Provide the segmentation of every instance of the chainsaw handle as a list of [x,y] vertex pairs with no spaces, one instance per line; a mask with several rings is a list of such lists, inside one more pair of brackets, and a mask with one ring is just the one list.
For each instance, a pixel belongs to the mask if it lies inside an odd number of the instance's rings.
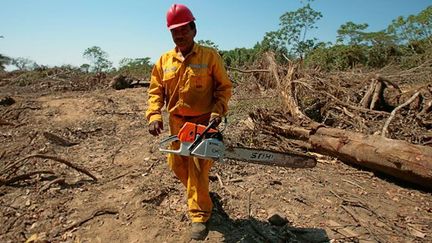
[[179,137],[178,139],[177,135],[173,135],[171,136],[170,136],[160,141],[159,146],[159,151],[164,152],[169,152],[167,153],[174,152],[180,152],[178,151],[163,148],[166,146],[164,145],[172,142],[179,141]]
[[161,140],[159,144],[162,145],[163,145],[170,142],[179,141],[179,139],[177,135],[174,135],[170,136]]
[[193,143],[188,147],[188,150],[191,151],[202,141],[204,137],[211,128],[212,128],[216,121],[212,119],[203,132],[199,135],[198,133],[197,136]]
[[161,152],[165,152],[178,155],[186,156],[190,156],[191,154],[189,148],[188,150],[189,146],[190,143],[184,142],[180,143],[180,145],[179,149],[175,150],[163,148],[165,147],[165,144],[173,142],[180,141],[180,140],[177,135],[173,135],[171,136],[166,138],[162,140],[161,141],[159,144],[160,146],[159,151]]

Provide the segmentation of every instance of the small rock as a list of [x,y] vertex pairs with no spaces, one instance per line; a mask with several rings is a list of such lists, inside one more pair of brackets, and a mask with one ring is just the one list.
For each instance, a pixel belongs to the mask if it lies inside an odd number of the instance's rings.
[[272,180],[271,182],[270,180],[270,185],[282,185],[282,182],[281,182],[277,180]]
[[16,101],[12,98],[8,96],[5,97],[0,99],[0,105],[5,106],[9,106],[15,103]]
[[39,226],[39,224],[40,223],[36,222],[32,224],[30,228],[30,230],[32,230]]
[[282,226],[288,223],[289,222],[284,214],[279,211],[278,211],[275,209],[269,209],[268,212],[268,216],[267,220],[268,220],[270,224],[277,226]]

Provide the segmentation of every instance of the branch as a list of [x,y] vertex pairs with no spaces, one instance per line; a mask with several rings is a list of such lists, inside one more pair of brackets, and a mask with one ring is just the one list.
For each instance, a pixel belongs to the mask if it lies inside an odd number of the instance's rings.
[[227,69],[237,71],[243,73],[248,73],[261,72],[265,72],[269,73],[270,71],[271,70],[263,69],[247,70],[237,69],[239,68],[229,67],[228,65]]
[[408,105],[412,102],[419,96],[420,92],[421,91],[417,91],[413,96],[404,103],[395,108],[391,113],[390,116],[385,123],[382,130],[381,135],[382,137],[386,137],[388,127],[391,121],[394,117],[397,111],[404,107]]
[[43,132],[43,136],[51,142],[54,143],[58,145],[65,146],[67,147],[79,144],[80,143],[72,142],[71,142],[55,134],[48,132]]
[[17,161],[7,167],[2,173],[3,174],[7,172],[9,170],[17,166],[19,166],[20,163],[30,158],[34,158],[34,157],[46,159],[50,159],[64,164],[74,169],[87,175],[93,179],[93,180],[97,181],[97,178],[84,168],[83,168],[68,161],[64,159],[50,155],[38,154],[34,154],[24,157],[24,158]]
[[101,208],[103,209],[98,209],[95,211],[89,216],[75,223],[74,223],[66,228],[61,232],[58,232],[56,236],[60,233],[63,233],[70,230],[75,228],[96,217],[97,216],[103,215],[106,214],[116,214],[120,213],[115,209],[107,208]]
[[388,112],[372,110],[364,108],[351,105],[347,104],[347,102],[342,101],[337,98],[331,94],[324,91],[319,91],[314,89],[309,85],[303,82],[297,81],[292,81],[292,82],[301,84],[302,85],[314,92],[317,92],[324,95],[329,97],[337,103],[342,106],[345,107],[367,113],[384,114],[388,114]]
[[42,187],[41,188],[39,191],[39,193],[41,193],[50,188],[50,186],[57,183],[57,184],[61,184],[65,183],[65,179],[63,178],[57,178],[53,180],[46,184]]
[[39,174],[54,174],[54,172],[50,171],[33,171],[35,172],[31,172],[13,177],[8,179],[1,179],[0,177],[0,186],[7,185],[9,185],[18,181],[23,180],[30,179],[31,177],[31,176]]

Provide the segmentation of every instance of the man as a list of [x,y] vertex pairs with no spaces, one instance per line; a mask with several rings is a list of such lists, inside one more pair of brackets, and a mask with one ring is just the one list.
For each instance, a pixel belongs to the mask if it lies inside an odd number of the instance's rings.
[[[185,122],[191,122],[205,125],[214,120],[217,127],[227,110],[227,106],[232,90],[232,84],[227,75],[222,59],[214,49],[198,45],[194,40],[197,32],[192,12],[185,6],[181,4],[173,4],[167,12],[167,26],[171,33],[175,48],[162,55],[156,63],[152,71],[150,86],[148,90],[149,97],[148,102],[149,106],[146,114],[149,124],[149,133],[155,136],[159,135],[163,129],[161,110],[164,105],[169,113],[169,125],[171,135],[176,135]],[[209,172],[213,161],[168,154],[168,165],[186,188],[189,216],[192,222],[191,239],[201,240],[205,238],[208,232],[206,223],[210,216],[212,209],[212,204],[209,194]],[[179,149],[179,143],[172,143],[170,149]]]

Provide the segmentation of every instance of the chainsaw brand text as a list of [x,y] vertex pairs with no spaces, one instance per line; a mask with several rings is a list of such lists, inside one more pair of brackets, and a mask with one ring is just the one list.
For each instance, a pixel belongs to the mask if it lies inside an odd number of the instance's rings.
[[270,153],[262,152],[253,152],[250,157],[250,159],[267,160],[273,160],[274,158],[274,154]]

